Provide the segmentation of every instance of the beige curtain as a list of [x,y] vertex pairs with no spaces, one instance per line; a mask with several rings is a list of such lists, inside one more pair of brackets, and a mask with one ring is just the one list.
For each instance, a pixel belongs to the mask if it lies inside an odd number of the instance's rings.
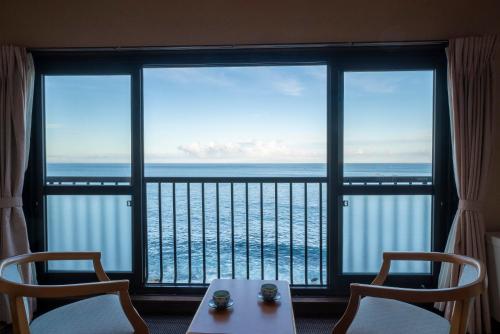
[[[461,38],[450,40],[447,50],[448,68],[448,84],[454,167],[454,171],[459,200],[459,206],[454,219],[446,247],[447,252],[470,256],[486,262],[484,234],[484,224],[482,215],[484,188],[487,181],[489,164],[492,147],[493,90],[493,55],[495,40],[494,36],[480,37]],[[468,328],[470,333],[491,333],[490,313],[487,292],[475,300],[473,306]],[[439,280],[439,287],[449,287],[457,284],[458,274],[457,269],[452,266],[444,265],[440,273]],[[449,317],[453,304],[440,303],[435,305]]]
[[[29,147],[29,139],[34,77],[34,70],[32,57],[24,48],[9,46],[0,46],[0,260],[11,256],[30,252],[27,233],[27,229],[22,207],[22,192]],[[7,299],[0,295],[0,321],[10,321]],[[29,268],[24,268],[24,280],[32,280]]]

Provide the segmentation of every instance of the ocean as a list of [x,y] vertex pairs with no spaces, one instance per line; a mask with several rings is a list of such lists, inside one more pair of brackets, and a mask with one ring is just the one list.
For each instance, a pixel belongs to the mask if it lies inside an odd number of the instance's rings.
[[[193,177],[321,177],[326,176],[326,163],[253,163],[240,164],[228,163],[222,164],[210,163],[146,163],[144,170],[145,176]],[[344,176],[431,176],[432,171],[430,163],[345,163],[344,168]],[[47,168],[47,176],[111,176],[122,177],[131,175],[130,164],[116,163],[48,163]]]
[[[191,183],[189,187],[184,182],[174,185],[167,180],[162,183],[148,182],[147,177],[326,177],[326,164],[168,164],[152,163],[145,165],[146,187],[146,220],[147,280],[151,283],[176,283],[183,284],[208,282],[218,276],[225,278],[238,277],[285,279],[297,284],[321,285],[326,283],[327,272],[328,196],[327,186],[314,180],[306,185],[302,183],[289,183],[264,183],[261,190],[260,183],[236,183],[232,186],[228,183],[208,183],[204,185],[203,204],[201,183]],[[379,196],[351,195],[342,197],[347,205],[343,207],[343,271],[347,273],[377,272],[383,250],[430,250],[432,201],[430,195]],[[47,197],[48,250],[99,250],[103,252],[104,268],[109,271],[132,271],[132,220],[131,209],[126,203],[132,199],[129,195],[52,195]],[[344,176],[431,176],[431,164],[344,164]],[[55,163],[47,165],[47,176],[131,176],[130,166],[126,164],[98,164]],[[428,264],[403,262],[394,265],[393,272],[429,272]],[[89,264],[73,264],[55,263],[48,267],[55,270],[89,270]]]

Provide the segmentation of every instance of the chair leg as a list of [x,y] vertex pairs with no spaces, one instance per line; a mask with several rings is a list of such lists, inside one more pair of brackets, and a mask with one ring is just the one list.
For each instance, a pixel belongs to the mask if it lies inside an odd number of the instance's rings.
[[12,297],[8,300],[10,300],[10,307],[12,322],[13,334],[29,334],[29,328],[25,312],[25,309],[22,297],[16,296],[18,297]]
[[118,292],[119,296],[122,307],[136,334],[149,334],[149,330],[145,322],[140,316],[137,311],[134,307],[131,301],[130,296],[127,291],[125,292]]

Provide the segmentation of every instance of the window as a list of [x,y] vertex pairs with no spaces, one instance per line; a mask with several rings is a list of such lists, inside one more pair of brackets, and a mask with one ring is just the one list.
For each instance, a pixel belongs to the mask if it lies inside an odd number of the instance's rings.
[[[44,93],[45,139],[45,187],[46,235],[46,251],[101,251],[104,269],[111,272],[132,272],[132,243],[131,194],[130,189],[123,189],[123,185],[130,185],[131,173],[131,75],[44,75],[43,80]],[[48,271],[92,271],[92,263],[63,261],[53,262],[48,264]]]
[[[326,204],[318,202],[323,198],[326,202],[326,167],[327,65],[282,65],[278,66],[157,67],[144,69],[144,164],[147,210],[147,275],[149,283],[206,283],[215,278],[245,278],[286,279],[295,284],[319,285],[325,282],[326,262],[319,257],[326,254],[326,238],[320,238],[320,233],[326,233]],[[292,191],[281,177],[302,177],[308,180],[293,183]]]
[[46,168],[47,182],[81,183],[74,179],[64,182],[64,177],[82,177],[85,183],[91,177],[122,177],[125,184],[130,182],[124,180],[131,177],[131,80],[129,75],[78,75],[74,76],[44,76],[45,96],[45,134]]
[[[381,255],[384,251],[418,251],[427,252],[432,250],[432,196],[428,195],[350,195],[342,197],[348,204],[343,209],[343,256],[342,260],[343,266],[343,273],[351,274],[356,273],[378,273],[382,262]],[[391,266],[391,273],[430,273],[430,263],[415,261],[395,261]]]
[[[101,250],[105,269],[115,278],[130,278],[133,291],[200,292],[212,278],[257,278],[290,280],[294,293],[344,295],[351,282],[369,282],[378,270],[384,250],[442,251],[450,217],[451,171],[448,114],[446,103],[445,55],[442,46],[375,49],[297,48],[287,49],[188,51],[52,54],[35,54],[37,70],[33,135],[35,145],[29,168],[37,188],[33,205],[34,218],[44,223],[30,224],[37,241],[34,251]],[[436,266],[422,262],[400,262],[393,265],[390,280],[408,286],[430,285],[436,278]],[[53,262],[39,271],[40,282],[55,283],[63,281],[58,272],[63,271],[72,279],[90,278],[90,263],[72,264]]]
[[[343,197],[343,273],[374,273],[379,271],[382,260],[380,255],[385,251],[432,251],[432,232],[433,156],[434,82],[434,70],[418,70],[394,71],[344,71],[343,90],[344,141],[343,168],[345,189],[351,192]],[[431,265],[408,261],[404,263],[395,263],[391,268],[392,272],[403,273],[430,273]]]

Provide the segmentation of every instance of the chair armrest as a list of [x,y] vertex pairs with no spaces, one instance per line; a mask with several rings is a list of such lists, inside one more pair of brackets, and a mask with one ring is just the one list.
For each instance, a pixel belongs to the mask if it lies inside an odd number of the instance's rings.
[[[129,280],[116,280],[114,281],[107,281],[88,283],[64,285],[44,286],[20,284],[15,283],[11,285],[11,291],[8,293],[18,298],[21,296],[40,298],[52,298],[73,297],[90,296],[100,294],[105,294],[116,293],[119,298],[121,306],[126,316],[134,329],[134,333],[139,334],[148,334],[149,332],[147,325],[137,312],[132,303],[128,292],[129,284]],[[27,327],[26,318],[24,322]]]
[[125,292],[128,293],[129,284],[129,280],[115,280],[113,281],[105,281],[88,283],[61,285],[51,285],[49,286],[33,285],[12,283],[10,287],[9,295],[41,298],[50,298],[73,297],[85,296],[110,293],[121,293]]
[[[346,311],[333,330],[333,334],[345,334],[352,322],[359,307],[360,299],[365,296],[398,300],[403,302],[422,303],[431,303],[431,302],[468,300],[484,291],[484,285],[485,273],[484,266],[481,262],[469,257],[454,254],[430,252],[431,253],[417,252],[384,252],[383,257],[383,262],[380,271],[373,281],[371,285],[353,283],[350,287],[351,292]],[[456,265],[462,265],[466,264],[475,267],[478,271],[478,278],[473,282],[457,287],[438,289],[414,289],[382,286],[386,279],[390,269],[391,260],[408,260],[423,261],[446,262]]]
[[366,296],[380,298],[392,299],[405,302],[422,303],[428,303],[438,301],[447,301],[456,299],[460,296],[463,297],[462,292],[459,290],[454,288],[444,289],[414,289],[382,286],[378,285],[363,284],[351,283],[350,288],[351,293],[348,304],[345,312],[333,330],[333,334],[342,334],[346,333],[354,318],[357,312],[361,298]]
[[351,292],[350,298],[360,299],[359,298],[367,296],[381,298],[393,299],[405,302],[414,303],[428,303],[461,299],[465,297],[463,291],[460,289],[455,288],[439,289],[417,289],[393,287],[365,284],[352,283],[350,286]]
[[99,281],[108,281],[110,280],[103,268],[100,260],[101,258],[101,252],[38,252],[36,253],[32,253],[20,255],[9,258],[5,260],[0,263],[0,274],[4,267],[10,264],[15,263],[19,265],[26,264],[34,262],[44,262],[54,260],[92,260],[93,264],[94,271],[98,277]]
[[446,262],[459,265],[460,264],[468,264],[477,268],[480,276],[484,275],[481,270],[482,267],[480,263],[474,259],[455,254],[432,252],[383,252],[383,262],[379,272],[371,284],[374,285],[383,285],[389,273],[392,260],[421,261]]

